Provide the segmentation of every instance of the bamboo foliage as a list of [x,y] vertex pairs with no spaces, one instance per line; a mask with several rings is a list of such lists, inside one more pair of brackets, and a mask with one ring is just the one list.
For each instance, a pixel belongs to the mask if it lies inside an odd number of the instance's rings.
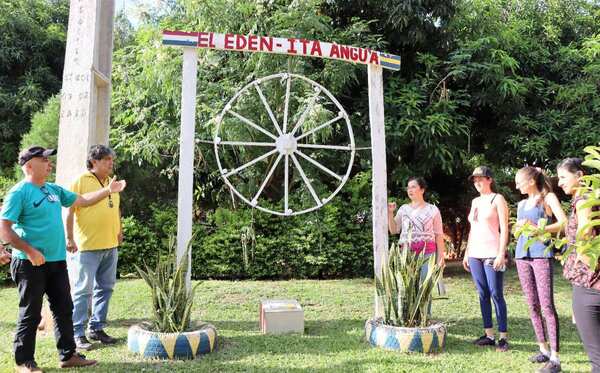
[[138,273],[150,288],[153,307],[153,326],[156,331],[166,333],[178,333],[186,330],[190,327],[191,312],[195,290],[199,283],[188,291],[186,287],[186,272],[188,265],[191,244],[188,244],[185,254],[179,264],[176,263],[176,258],[174,254],[176,245],[175,236],[170,236],[168,244],[169,254],[165,257],[159,256],[156,266],[154,269],[147,265],[142,269],[136,265],[135,267]]
[[[403,327],[427,326],[429,319],[429,306],[434,291],[442,275],[443,269],[437,263],[435,255],[427,257],[423,254],[416,254],[406,246],[393,243],[389,251],[388,257],[382,264],[380,277],[375,279],[377,295],[382,302],[384,313],[384,324]],[[428,264],[428,270],[426,276],[421,280],[421,266]]]
[[586,202],[582,204],[581,209],[591,209],[588,223],[577,231],[577,241],[574,246],[578,254],[586,258],[588,263],[592,270],[597,270],[600,262],[600,165],[600,146],[586,146],[583,151],[587,153],[583,165],[589,168],[592,172],[588,175],[582,177],[582,182],[581,193],[587,196]]

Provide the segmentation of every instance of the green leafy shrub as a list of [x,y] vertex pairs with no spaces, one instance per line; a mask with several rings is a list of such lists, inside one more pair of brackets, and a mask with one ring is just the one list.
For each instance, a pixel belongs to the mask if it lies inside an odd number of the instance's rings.
[[118,270],[121,275],[126,274],[136,273],[135,265],[141,266],[144,261],[150,265],[154,265],[160,253],[160,237],[146,224],[133,217],[128,217],[123,219],[123,232],[124,238],[123,242],[119,248],[119,253]]
[[[60,115],[60,95],[54,95],[48,99],[42,110],[35,113],[31,120],[31,129],[22,138],[20,144],[20,149],[24,149],[36,145],[42,146],[46,148],[57,148],[58,144],[59,119]],[[22,175],[20,167],[15,166],[15,176],[19,179]],[[49,178],[52,180],[53,176]],[[17,157],[15,156],[15,162]]]
[[[316,278],[342,278],[372,275],[372,229],[370,217],[371,189],[369,175],[361,173],[350,179],[342,195],[313,213],[290,217],[275,216],[250,209],[244,205],[234,210],[225,208],[203,211],[199,220],[194,222],[194,236],[192,250],[192,272],[196,278],[249,279]],[[124,241],[120,249],[119,270],[121,274],[135,273],[134,264],[140,266],[144,259],[152,266],[160,254],[158,248],[166,243],[168,237],[177,233],[177,213],[175,204],[152,204],[148,214],[123,219]]]
[[199,278],[241,278],[264,279],[295,278],[335,278],[372,275],[372,231],[370,219],[370,200],[361,196],[361,191],[353,196],[354,189],[350,189],[345,198],[337,198],[314,213],[288,217],[275,216],[242,208],[236,210],[220,209],[207,213],[201,224],[196,224],[195,229],[199,232],[193,244],[192,258],[193,274]]
[[590,221],[578,232],[577,241],[575,248],[578,254],[585,256],[589,259],[590,266],[595,270],[600,260],[600,235],[588,235],[585,233],[591,231],[596,232],[600,231],[600,146],[589,146],[583,149],[587,153],[583,165],[592,169],[594,173],[583,177],[583,191],[588,197],[587,201],[580,207],[593,209],[590,215]]
[[21,149],[35,145],[42,146],[48,148],[56,148],[58,144],[58,137],[60,110],[60,95],[54,95],[48,99],[41,111],[35,113],[31,120],[31,128],[28,133],[24,135],[20,143]]
[[[0,200],[3,200],[5,195],[10,189],[14,185],[17,183],[17,180],[13,178],[8,177],[4,177],[0,175]],[[0,207],[2,203],[0,201]]]

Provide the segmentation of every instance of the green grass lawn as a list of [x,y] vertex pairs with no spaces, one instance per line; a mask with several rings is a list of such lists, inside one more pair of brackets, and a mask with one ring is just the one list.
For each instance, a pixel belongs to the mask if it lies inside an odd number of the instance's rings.
[[[516,372],[531,372],[535,366],[526,360],[537,348],[527,309],[514,268],[509,269],[505,289],[508,306],[511,350],[505,353],[498,353],[491,349],[477,348],[469,342],[483,333],[477,296],[469,276],[457,267],[449,268],[446,280],[449,299],[436,301],[433,308],[433,317],[446,323],[448,327],[447,351],[439,355],[402,354],[371,348],[364,338],[364,322],[372,314],[373,284],[372,279],[360,279],[329,281],[204,281],[197,291],[194,318],[214,324],[219,332],[218,348],[216,352],[194,361],[146,361],[128,352],[126,344],[127,329],[131,325],[150,317],[149,291],[141,280],[119,280],[112,301],[107,332],[121,339],[120,343],[112,347],[101,347],[89,352],[87,356],[99,360],[100,364],[88,372],[136,372],[141,371],[182,372],[208,371],[213,372],[248,371],[275,372],[321,372],[488,372],[493,371]],[[261,335],[258,328],[258,303],[263,298],[294,298],[299,300],[305,311],[305,335],[269,336]],[[575,328],[571,323],[571,288],[561,277],[557,267],[556,275],[556,301],[560,318],[561,358],[564,370],[570,372],[589,372],[590,367]],[[0,288],[0,373],[13,370],[12,342],[17,312],[17,294],[15,288]],[[59,371],[53,337],[38,337],[36,357],[38,364],[47,371]]]

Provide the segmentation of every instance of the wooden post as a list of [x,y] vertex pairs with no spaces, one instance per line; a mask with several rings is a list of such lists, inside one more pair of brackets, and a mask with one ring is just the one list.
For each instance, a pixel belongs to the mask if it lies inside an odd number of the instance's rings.
[[[197,49],[186,47],[183,51],[182,82],[181,113],[180,146],[180,151],[178,185],[178,223],[177,246],[177,263],[180,263],[186,250],[192,235],[193,178],[193,166],[194,156],[195,134],[196,95],[197,77]],[[188,267],[186,275],[186,285],[189,291],[191,284],[191,249],[188,258]]]
[[[372,170],[372,204],[373,238],[374,270],[376,278],[379,278],[383,260],[387,258],[388,248],[387,194],[387,180],[385,138],[383,84],[382,67],[370,64],[368,69],[369,116],[371,132]],[[383,317],[383,309],[381,303],[375,293],[375,302],[374,317]]]

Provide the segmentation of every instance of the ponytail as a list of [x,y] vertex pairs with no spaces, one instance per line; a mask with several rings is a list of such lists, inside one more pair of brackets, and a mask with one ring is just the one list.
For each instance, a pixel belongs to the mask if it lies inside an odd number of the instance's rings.
[[524,175],[527,179],[535,181],[536,189],[540,192],[541,196],[539,203],[544,203],[545,199],[548,194],[553,192],[552,186],[550,180],[541,168],[529,166],[526,166],[522,168],[516,173]]
[[541,194],[542,198],[543,202],[548,194],[553,192],[552,186],[550,180],[547,176],[544,171],[539,168],[536,168],[537,174],[536,181],[536,185]]

